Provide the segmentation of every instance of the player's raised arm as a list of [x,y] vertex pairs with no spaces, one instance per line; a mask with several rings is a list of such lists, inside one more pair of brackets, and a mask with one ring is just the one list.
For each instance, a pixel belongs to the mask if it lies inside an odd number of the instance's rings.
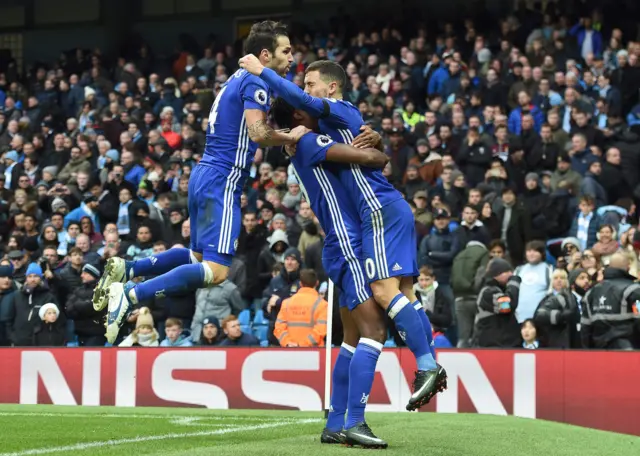
[[279,146],[291,144],[295,144],[300,138],[293,134],[275,130],[267,124],[267,117],[266,112],[258,109],[245,109],[244,113],[249,137],[253,141],[262,146]]
[[329,111],[329,107],[325,100],[311,96],[306,93],[295,84],[282,77],[276,72],[264,66],[255,55],[251,54],[242,57],[239,61],[239,66],[252,74],[259,77],[268,84],[271,89],[295,108],[304,110],[315,117],[320,117],[328,115]]

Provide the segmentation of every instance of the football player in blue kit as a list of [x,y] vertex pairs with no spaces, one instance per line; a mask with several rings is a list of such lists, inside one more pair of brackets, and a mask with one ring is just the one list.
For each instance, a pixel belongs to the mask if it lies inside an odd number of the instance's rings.
[[[275,131],[266,123],[270,102],[270,89],[265,82],[241,69],[230,77],[215,99],[209,115],[204,156],[189,178],[188,207],[191,224],[190,249],[172,249],[145,259],[129,262],[119,258],[109,259],[105,271],[94,292],[93,302],[95,310],[101,310],[108,304],[107,339],[112,344],[117,337],[121,326],[138,303],[157,297],[177,295],[190,291],[219,284],[225,280],[236,248],[241,225],[240,196],[257,147],[293,144],[299,139],[301,130],[289,132]],[[273,21],[264,21],[253,26],[246,41],[246,52],[251,53],[264,65],[278,74],[287,74],[293,60],[290,43],[285,26]],[[132,282],[133,277],[157,276],[139,284]]]
[[[372,432],[365,420],[365,409],[374,379],[375,367],[386,337],[386,325],[380,308],[373,299],[365,275],[362,251],[361,226],[357,209],[335,173],[327,169],[330,163],[348,165],[355,164],[382,169],[388,160],[385,154],[375,149],[357,149],[349,145],[334,142],[330,137],[310,132],[302,137],[295,147],[285,147],[291,158],[291,163],[305,196],[326,234],[322,257],[323,267],[340,292],[340,313],[343,323],[344,337],[333,374],[333,387],[329,417],[321,436],[321,443],[343,443],[370,448],[387,448],[387,443]],[[297,110],[280,98],[274,102],[271,112],[278,126],[284,128],[304,126],[316,130],[318,122],[303,110]]]
[[[446,371],[436,363],[432,346],[432,332],[429,320],[413,291],[413,277],[417,276],[416,246],[414,218],[410,208],[400,193],[389,183],[380,170],[354,165],[347,166],[326,165],[336,173],[348,194],[352,197],[360,215],[366,274],[375,299],[385,310],[416,358],[417,368],[413,385],[413,393],[407,405],[407,410],[414,410],[428,403],[433,396],[446,387]],[[356,107],[342,100],[342,90],[346,83],[346,73],[337,63],[329,61],[315,61],[305,70],[305,92],[265,66],[254,56],[246,55],[240,61],[240,66],[263,80],[284,99],[298,109],[302,109],[318,119],[320,131],[328,135],[335,141],[350,144],[358,134],[363,124],[361,115]]]

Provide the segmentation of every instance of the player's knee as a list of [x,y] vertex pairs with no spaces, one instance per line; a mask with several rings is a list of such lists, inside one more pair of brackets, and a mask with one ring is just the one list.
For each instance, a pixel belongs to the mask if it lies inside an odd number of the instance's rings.
[[202,253],[196,252],[195,252],[192,250],[190,250],[190,260],[192,264],[202,263],[203,259],[203,257]]
[[372,283],[370,286],[374,298],[379,305],[386,309],[390,303],[393,298],[398,294],[399,290],[397,286],[393,286],[395,285],[387,279]]
[[373,340],[379,343],[384,344],[387,334],[386,327],[383,325],[373,324],[369,324],[371,325],[366,325],[362,328],[361,333],[361,337]]
[[[352,347],[356,347],[360,338],[360,335],[358,331],[354,329],[345,329],[343,335],[343,343],[344,343]],[[329,343],[328,340],[327,343]]]
[[205,287],[212,287],[220,284],[225,281],[228,277],[228,267],[209,261],[202,262],[205,274],[204,283]]

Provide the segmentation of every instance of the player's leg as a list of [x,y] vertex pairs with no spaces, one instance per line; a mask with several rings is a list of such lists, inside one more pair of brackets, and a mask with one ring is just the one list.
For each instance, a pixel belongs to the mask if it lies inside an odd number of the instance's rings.
[[[102,276],[94,289],[93,300],[94,309],[100,312],[109,302],[109,288],[114,283],[125,283],[137,277],[162,275],[181,265],[198,263],[202,261],[202,254],[194,249],[170,249],[157,255],[135,261],[126,261],[122,258],[116,257],[110,258],[107,262]],[[200,191],[202,175],[207,173],[203,168],[196,166],[193,171],[189,181],[189,194],[194,196]],[[191,197],[188,202],[189,213],[192,220],[196,220],[198,212],[198,199]],[[191,243],[192,247],[197,245],[198,229],[197,225],[191,228]]]
[[420,301],[415,294],[413,290],[413,277],[406,276],[401,278],[400,287],[401,292],[411,301],[418,314],[429,343],[430,351],[435,360],[436,356],[434,345],[432,326],[428,317]]
[[[345,416],[347,408],[349,389],[349,381],[350,365],[358,342],[359,336],[358,330],[346,306],[340,306],[340,315],[343,327],[343,341],[332,372],[331,396],[330,407],[326,425],[321,436],[321,443],[328,444],[340,444],[344,443],[344,435],[343,430],[345,423]],[[343,302],[341,293],[341,304]]]
[[347,417],[345,428],[345,442],[350,445],[356,445],[367,448],[387,448],[387,443],[375,435],[366,423],[365,416],[365,410],[374,381],[376,366],[386,338],[386,326],[383,311],[372,298],[356,306],[352,311],[352,315],[357,325],[360,336],[350,367],[349,378],[349,395]]
[[406,408],[413,410],[427,403],[443,386],[447,373],[438,366],[430,350],[430,345],[420,318],[410,299],[400,291],[401,277],[417,275],[416,249],[414,219],[409,207],[402,199],[370,214],[370,219],[363,223],[363,249],[366,257],[365,266],[375,300],[395,323],[399,333],[415,357],[418,368],[414,382],[414,392]]
[[[235,200],[226,196],[223,198],[215,192],[225,180],[217,172],[209,172],[206,179],[199,179],[201,184],[190,186],[189,202],[191,223],[191,245],[194,259],[199,261],[192,264],[184,264],[150,280],[137,284],[133,282],[121,283],[113,283],[109,289],[109,311],[107,325],[107,340],[112,343],[131,309],[139,303],[161,296],[173,296],[216,285],[226,279],[233,255],[225,252],[235,250],[235,244],[231,250],[231,239],[236,239],[239,232],[239,197]],[[226,251],[218,253],[218,249]]]

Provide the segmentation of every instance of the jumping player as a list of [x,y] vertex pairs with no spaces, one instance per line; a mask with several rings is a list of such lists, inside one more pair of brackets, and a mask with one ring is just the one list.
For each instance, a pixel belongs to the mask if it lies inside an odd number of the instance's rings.
[[[357,210],[336,174],[326,169],[329,162],[346,165],[355,164],[381,169],[387,162],[386,155],[375,149],[357,149],[351,146],[334,142],[327,136],[309,132],[302,137],[291,154],[291,161],[304,193],[326,234],[323,250],[323,267],[340,292],[340,312],[343,323],[344,335],[343,342],[333,373],[333,387],[329,417],[321,436],[321,443],[344,443],[370,448],[387,448],[387,443],[372,432],[365,420],[366,403],[372,387],[376,363],[386,337],[386,325],[381,310],[374,301],[365,276],[361,244],[361,225]],[[317,129],[317,121],[304,111],[296,110],[279,97],[274,103],[271,111],[278,126],[284,128],[304,126],[311,129]],[[286,147],[289,152],[294,148]]]
[[[296,143],[302,130],[288,133],[273,130],[266,122],[270,101],[270,90],[263,81],[244,70],[239,70],[231,76],[214,101],[209,115],[204,156],[190,176],[188,206],[191,223],[191,249],[172,249],[142,260],[127,262],[120,258],[113,258],[108,261],[105,271],[94,292],[93,302],[95,310],[103,309],[108,303],[107,341],[114,342],[125,319],[133,306],[154,297],[169,296],[219,284],[226,279],[240,231],[240,195],[256,150],[258,146],[276,146]],[[246,42],[246,51],[277,74],[286,74],[293,60],[290,43],[285,27],[277,22],[265,21],[253,25]],[[137,284],[131,282],[132,278],[153,275],[159,277]]]
[[[365,258],[365,270],[375,299],[394,321],[401,335],[416,358],[418,369],[413,383],[414,391],[407,406],[407,410],[414,410],[427,403],[440,390],[446,387],[446,371],[435,362],[431,347],[432,337],[431,325],[425,312],[415,310],[422,308],[412,289],[413,277],[417,275],[416,246],[413,215],[410,208],[402,196],[387,180],[379,170],[353,165],[346,167],[327,165],[337,175],[358,209],[362,226],[362,239]],[[346,74],[338,64],[328,61],[318,61],[311,64],[305,72],[305,89],[311,96],[263,65],[255,56],[247,55],[240,60],[240,66],[263,80],[286,101],[318,118],[320,131],[328,135],[335,141],[350,144],[359,132],[363,121],[358,109],[349,103],[342,100],[342,90],[346,82]]]

